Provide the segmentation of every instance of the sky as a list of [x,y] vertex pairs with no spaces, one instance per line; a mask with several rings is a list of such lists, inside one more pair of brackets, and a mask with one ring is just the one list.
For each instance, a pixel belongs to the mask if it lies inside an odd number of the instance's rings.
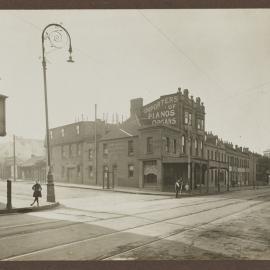
[[43,139],[45,135],[45,116],[43,78],[41,59],[41,34],[46,25],[53,23],[60,23],[68,30],[72,41],[74,63],[67,63],[68,55],[68,48],[54,49],[46,44],[49,121],[51,128],[71,123],[79,119],[94,120],[94,104],[98,105],[98,117],[101,118],[108,113],[110,123],[113,112],[128,118],[131,98],[143,97],[144,105],[164,95],[176,92],[178,87],[187,88],[194,97],[200,96],[205,105],[206,115],[206,130],[211,131],[224,140],[260,153],[270,147],[269,103],[270,95],[270,10],[266,9],[188,10],[35,10],[0,10],[1,49],[0,54],[0,94],[8,95],[6,116],[7,126],[7,137],[1,137],[0,141],[9,140],[13,134],[28,138]]

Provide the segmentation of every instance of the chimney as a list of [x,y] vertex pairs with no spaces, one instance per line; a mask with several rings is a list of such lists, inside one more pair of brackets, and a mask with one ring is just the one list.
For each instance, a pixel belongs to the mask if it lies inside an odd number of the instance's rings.
[[196,99],[196,103],[199,104],[200,104],[200,97],[197,97]]
[[188,89],[184,89],[184,95],[187,99],[189,94],[189,93]]
[[143,98],[138,98],[130,100],[130,116],[135,116],[135,114],[138,116],[142,115],[141,114],[141,110],[143,106]]

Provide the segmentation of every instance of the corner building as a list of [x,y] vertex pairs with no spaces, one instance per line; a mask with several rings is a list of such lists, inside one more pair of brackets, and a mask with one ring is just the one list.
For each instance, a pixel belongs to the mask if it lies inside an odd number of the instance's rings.
[[191,190],[197,190],[201,192],[218,192],[228,190],[234,186],[243,186],[253,184],[256,173],[256,160],[248,148],[242,148],[223,141],[217,136],[205,131],[205,108],[199,97],[195,99],[189,95],[189,91],[178,89],[177,93],[162,96],[158,99],[144,106],[143,99],[139,98],[131,100],[130,109],[130,118],[120,125],[116,126],[99,140],[99,153],[98,184],[105,186],[103,187],[123,186],[166,191],[173,191],[176,178],[181,177],[188,184]]
[[155,189],[165,191],[173,189],[175,181],[177,177],[182,177],[186,183],[189,183],[191,189],[202,187],[206,182],[207,161],[204,157],[205,147],[205,108],[199,97],[195,101],[186,88],[183,93],[179,88],[177,93],[163,96],[147,105],[143,106],[143,99],[141,98],[131,100],[130,115],[129,119],[101,138],[99,149],[104,149],[99,154],[100,158],[99,177],[99,184],[109,182],[108,187],[112,181],[114,185],[130,186],[149,189]]
[[162,96],[158,99],[144,106],[142,98],[137,98],[130,101],[130,118],[120,124],[107,124],[99,119],[96,123],[97,131],[97,144],[95,144],[95,122],[81,122],[56,128],[51,130],[52,163],[55,181],[59,181],[80,184],[99,185],[105,188],[120,187],[131,187],[164,191],[174,191],[174,183],[178,177],[182,177],[185,184],[189,185],[189,190],[203,192],[218,192],[226,190],[233,186],[251,185],[255,181],[256,171],[256,160],[251,152],[247,148],[235,147],[230,143],[224,142],[217,136],[205,131],[205,108],[199,97],[195,99],[189,95],[188,89],[179,89],[176,93]]

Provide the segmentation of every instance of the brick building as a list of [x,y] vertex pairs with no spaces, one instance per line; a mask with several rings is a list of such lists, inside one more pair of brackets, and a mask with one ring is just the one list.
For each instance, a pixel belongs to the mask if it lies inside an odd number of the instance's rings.
[[206,133],[205,140],[206,151],[205,152],[205,157],[208,161],[207,179],[206,187],[207,191],[212,190],[216,191],[220,191],[227,190],[230,185],[229,170],[229,166],[227,162],[227,157],[226,146],[221,139],[211,133]]
[[102,178],[99,179],[99,183],[104,182],[104,174],[106,183],[111,172],[111,181],[116,185],[165,190],[171,190],[177,177],[183,177],[185,182],[190,182],[191,188],[196,188],[205,181],[205,172],[207,168],[207,162],[204,158],[204,127],[205,115],[204,106],[198,97],[195,101],[191,95],[190,98],[186,88],[183,94],[180,90],[174,94],[162,96],[153,102],[144,106],[142,98],[135,99],[131,100],[130,117],[127,121],[120,125],[114,130],[105,135],[101,140],[99,149],[104,149],[99,153],[100,161],[99,174]]
[[[95,122],[91,121],[83,121],[51,129],[50,130],[51,161],[53,176],[54,174],[55,181],[79,184],[96,184],[96,179],[95,175],[96,171],[96,160],[95,155],[96,151],[95,136]],[[96,123],[96,127],[97,141],[109,130],[110,126],[105,124],[105,122],[98,119]]]
[[205,108],[199,97],[195,99],[189,95],[189,91],[179,89],[176,93],[162,96],[158,99],[144,106],[142,98],[132,99],[130,105],[130,117],[125,122],[108,126],[105,122],[97,120],[97,155],[94,137],[95,131],[94,122],[80,122],[56,128],[51,130],[52,163],[55,181],[61,181],[82,184],[95,184],[106,187],[121,186],[160,190],[164,191],[173,190],[175,181],[178,177],[182,177],[184,182],[188,184],[191,190],[198,190],[202,192],[227,190],[230,186],[251,184],[256,173],[255,160],[247,148],[233,147],[230,143],[225,143],[215,135],[205,132]]

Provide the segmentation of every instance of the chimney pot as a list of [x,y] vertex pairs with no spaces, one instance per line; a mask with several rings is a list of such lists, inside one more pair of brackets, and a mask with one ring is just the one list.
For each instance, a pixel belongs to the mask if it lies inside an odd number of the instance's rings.
[[184,89],[184,96],[187,97],[188,97],[189,93],[189,90],[188,89]]

